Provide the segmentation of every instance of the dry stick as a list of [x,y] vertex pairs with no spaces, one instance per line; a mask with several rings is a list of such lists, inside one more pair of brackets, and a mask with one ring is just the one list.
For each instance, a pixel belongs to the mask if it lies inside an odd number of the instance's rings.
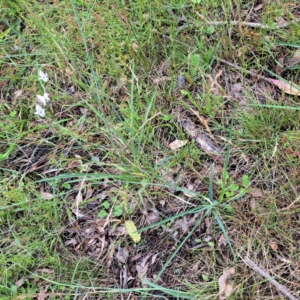
[[192,109],[191,110],[192,112],[198,119],[206,129],[211,139],[217,143],[217,141],[215,137],[213,135],[210,129],[208,124],[208,120],[202,116],[196,111]]
[[220,58],[218,58],[219,61],[227,65],[239,70],[243,72],[251,75],[258,78],[259,79],[265,80],[266,81],[272,84],[274,84],[272,80],[266,77],[255,73],[238,66],[232,63]]
[[282,293],[287,297],[292,300],[298,300],[288,289],[279,283],[274,279],[267,273],[257,265],[249,258],[248,257],[244,257],[244,262],[246,262],[251,268],[269,281],[278,291]]
[[297,200],[294,200],[291,204],[286,207],[281,209],[280,211],[289,210],[296,202],[300,201],[300,195],[295,199]]
[[[228,25],[237,26],[242,25],[240,26],[245,26],[253,28],[259,28],[271,30],[282,29],[288,27],[292,24],[299,22],[300,22],[300,18],[297,18],[289,22],[286,22],[282,24],[275,26],[266,25],[259,23],[248,22],[230,21],[207,21],[210,25],[215,26]],[[177,30],[175,31],[179,32],[185,29],[192,28],[194,28],[196,24],[190,23],[177,28]]]

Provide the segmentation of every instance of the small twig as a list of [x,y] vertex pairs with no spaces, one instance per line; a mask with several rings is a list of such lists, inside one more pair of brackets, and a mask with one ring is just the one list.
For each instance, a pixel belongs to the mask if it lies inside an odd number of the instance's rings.
[[281,209],[280,211],[289,210],[293,205],[299,201],[300,201],[300,195],[295,199],[297,200],[294,200],[291,204],[286,207]]
[[[259,23],[248,22],[230,21],[207,21],[210,25],[215,26],[227,25],[238,26],[245,26],[253,28],[259,28],[271,30],[282,29],[289,27],[290,25],[295,23],[300,22],[300,18],[297,18],[289,22],[286,22],[282,24],[274,26],[267,25]],[[177,32],[190,28],[194,28],[196,24],[190,23],[185,25],[184,25],[176,29]]]
[[254,270],[270,282],[278,291],[282,293],[287,297],[292,300],[297,300],[297,298],[285,287],[279,283],[274,279],[267,273],[257,265],[249,258],[248,257],[244,257],[243,261]]
[[253,72],[245,69],[234,64],[223,59],[219,58],[218,59],[219,61],[223,63],[236,69],[253,76],[259,79],[265,80],[266,81],[272,84],[273,84],[272,80],[266,77]]
[[195,110],[191,109],[192,112],[204,126],[210,137],[213,141],[217,143],[217,141],[215,137],[213,135],[210,129],[208,124],[208,120],[202,116]]

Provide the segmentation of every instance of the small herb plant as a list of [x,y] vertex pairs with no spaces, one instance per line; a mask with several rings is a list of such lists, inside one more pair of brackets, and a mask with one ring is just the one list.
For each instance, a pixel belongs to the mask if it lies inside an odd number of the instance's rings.
[[239,184],[236,182],[230,177],[228,172],[225,172],[224,174],[224,178],[222,181],[222,179],[217,180],[216,184],[220,186],[222,186],[224,180],[226,182],[226,186],[224,191],[226,199],[237,195],[240,194],[250,193],[251,192],[251,188],[249,188],[251,182],[248,175],[243,175],[242,179],[241,184]]
[[108,214],[108,213],[112,206],[113,206],[113,213],[112,211],[113,216],[118,217],[123,216],[127,214],[132,214],[133,212],[132,208],[131,208],[127,198],[125,194],[124,194],[122,195],[121,196],[121,202],[118,202],[118,196],[112,198],[103,202],[102,203],[102,209],[99,211],[98,216],[101,218],[105,218]]

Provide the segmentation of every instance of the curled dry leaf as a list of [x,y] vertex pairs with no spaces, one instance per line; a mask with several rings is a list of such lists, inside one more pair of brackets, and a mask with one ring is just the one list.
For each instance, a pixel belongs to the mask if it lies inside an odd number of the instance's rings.
[[281,80],[275,79],[269,79],[269,81],[275,85],[280,89],[286,93],[291,95],[295,95],[300,96],[300,87],[294,84],[290,84],[285,82]]
[[223,273],[218,280],[219,290],[219,298],[220,300],[224,300],[231,295],[233,290],[233,286],[229,283],[228,282],[229,277],[235,274],[235,267],[231,267],[223,272]]
[[160,221],[160,217],[158,211],[156,209],[152,208],[147,210],[145,209],[143,212],[144,215],[146,219],[147,224],[150,225],[156,223]]
[[136,269],[138,273],[139,276],[143,278],[147,277],[146,276],[146,274],[148,269],[148,265],[147,261],[151,255],[149,254],[140,261],[139,264],[136,265]]
[[275,241],[271,241],[270,240],[269,245],[272,249],[272,250],[277,251],[278,249],[278,245]]
[[121,263],[125,264],[129,255],[129,253],[126,247],[123,248],[119,247],[115,257],[116,257],[117,260]]
[[169,144],[169,148],[174,151],[175,150],[182,147],[187,144],[188,140],[176,140],[174,141]]
[[218,247],[219,249],[222,245],[226,246],[227,245],[227,241],[224,235],[222,234],[218,240]]
[[93,194],[93,190],[91,186],[89,185],[88,184],[85,196],[85,200],[88,200]]

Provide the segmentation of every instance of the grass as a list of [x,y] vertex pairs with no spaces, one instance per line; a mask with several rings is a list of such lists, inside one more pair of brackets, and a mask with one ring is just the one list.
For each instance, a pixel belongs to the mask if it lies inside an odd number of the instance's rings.
[[[218,281],[226,269],[235,266],[235,274],[226,282],[234,287],[229,299],[279,299],[284,296],[266,280],[246,265],[241,258],[247,256],[299,298],[299,253],[299,164],[300,132],[299,97],[288,94],[268,82],[252,76],[247,70],[266,77],[299,84],[299,65],[288,67],[288,61],[299,48],[300,22],[292,22],[300,8],[296,0],[288,4],[278,1],[261,7],[253,2],[235,1],[139,1],[130,3],[119,1],[27,1],[1,2],[0,119],[0,299],[104,299],[151,299],[157,297],[168,299],[217,299],[219,291]],[[223,152],[219,155],[213,155],[202,149],[182,126],[187,119],[192,121],[197,131],[215,140]],[[36,96],[49,93],[51,99],[45,107],[46,115],[43,119],[35,114]],[[124,222],[132,220],[141,234],[141,240],[135,243],[125,231]],[[168,145],[176,139],[189,142],[173,152]],[[254,22],[269,26],[251,27],[229,21]],[[49,82],[43,82],[38,76],[40,69],[49,75]],[[280,22],[290,22],[289,27],[275,28]],[[224,64],[222,59],[241,67],[237,69]],[[178,77],[186,79],[181,85]],[[217,25],[213,21],[225,21]]]

